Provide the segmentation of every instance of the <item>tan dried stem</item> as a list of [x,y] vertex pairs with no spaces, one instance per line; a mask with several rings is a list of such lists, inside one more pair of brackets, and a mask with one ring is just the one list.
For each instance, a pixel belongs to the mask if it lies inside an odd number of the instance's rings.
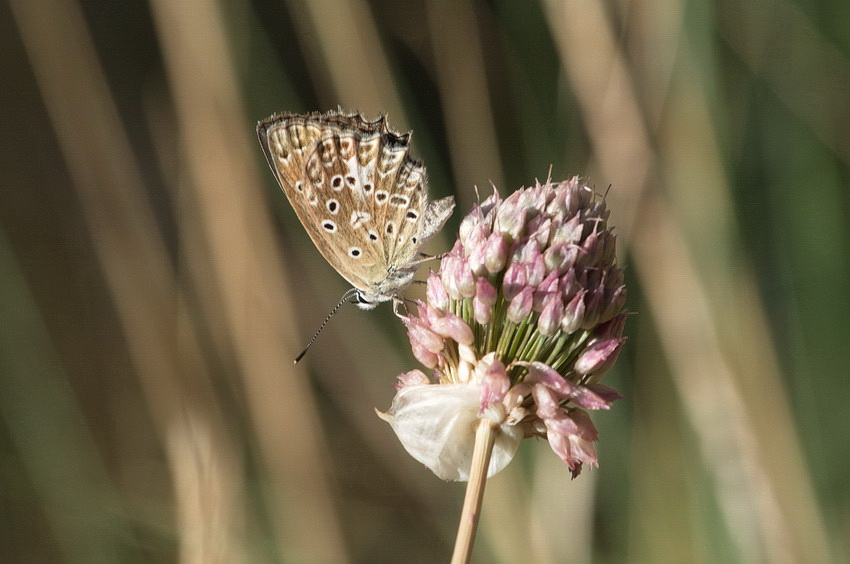
[[492,450],[495,443],[497,425],[489,419],[485,418],[479,420],[473,452],[472,463],[454,549],[451,564],[464,564],[469,562],[479,519],[483,497]]

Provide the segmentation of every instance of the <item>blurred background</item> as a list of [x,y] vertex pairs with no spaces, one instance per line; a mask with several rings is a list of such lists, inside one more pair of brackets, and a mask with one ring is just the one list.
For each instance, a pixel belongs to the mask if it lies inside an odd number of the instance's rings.
[[850,427],[847,422],[850,362],[850,4],[842,0],[394,1],[197,0],[187,1],[4,0],[0,5],[2,141],[0,176],[0,562],[448,562],[465,485],[443,483],[410,458],[373,408],[388,409],[396,374],[418,367],[389,305],[370,313],[343,307],[299,366],[291,361],[348,286],[314,250],[265,163],[254,133],[255,122],[275,112],[359,108],[369,119],[386,112],[395,130],[414,130],[413,151],[428,165],[432,198],[455,194],[458,211],[428,251],[448,250],[463,215],[492,182],[504,195],[551,172],[554,180],[581,174],[607,195],[629,284],[629,343],[606,381],[626,396],[610,411],[597,413],[600,466],[574,480],[544,441],[525,441],[514,464],[487,484],[475,563],[841,562],[850,559]]

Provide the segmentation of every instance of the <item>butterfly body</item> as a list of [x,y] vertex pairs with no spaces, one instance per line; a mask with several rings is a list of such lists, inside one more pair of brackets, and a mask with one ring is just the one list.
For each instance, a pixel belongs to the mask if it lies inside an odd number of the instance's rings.
[[429,203],[425,169],[421,162],[411,157],[409,151],[410,134],[400,134],[390,130],[383,117],[371,122],[356,114],[330,112],[326,114],[276,114],[257,124],[258,137],[269,165],[310,238],[328,263],[354,286],[360,308],[371,309],[381,302],[391,300],[411,282],[420,260],[420,250],[423,244],[437,233],[452,213],[454,204],[452,196]]

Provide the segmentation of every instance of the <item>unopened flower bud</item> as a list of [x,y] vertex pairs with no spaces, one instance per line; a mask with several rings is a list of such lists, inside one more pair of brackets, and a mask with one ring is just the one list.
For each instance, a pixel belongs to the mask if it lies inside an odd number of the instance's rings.
[[578,251],[574,246],[564,243],[560,243],[546,249],[543,254],[544,264],[548,272],[556,272],[558,276],[563,274],[574,265]]
[[527,278],[524,265],[514,262],[508,266],[503,279],[502,288],[506,300],[511,301],[523,288],[527,286]]
[[431,272],[428,278],[426,288],[426,298],[429,304],[441,311],[446,311],[449,305],[449,297],[440,277],[433,272]]
[[552,335],[560,329],[560,324],[563,317],[564,310],[564,306],[560,296],[556,294],[552,294],[545,304],[538,320],[538,329],[541,334],[547,336]]
[[584,226],[581,220],[578,216],[573,216],[566,222],[557,228],[553,237],[552,245],[563,244],[572,246],[581,241],[581,237],[583,232]]
[[416,385],[424,385],[431,384],[431,381],[421,370],[415,369],[397,376],[398,382],[396,386],[397,390],[407,386]]
[[575,362],[574,369],[578,375],[588,375],[598,373],[603,373],[609,369],[614,363],[621,347],[625,339],[621,338],[613,338],[596,342],[585,349]]
[[479,361],[475,374],[477,380],[481,385],[480,404],[482,410],[497,402],[501,402],[510,388],[510,381],[507,376],[505,366],[502,362],[498,360],[495,353],[490,353]]
[[411,338],[411,350],[414,356],[420,363],[428,368],[433,369],[438,367],[440,357],[435,353],[429,350]]
[[479,208],[474,208],[461,222],[459,229],[459,241],[464,248],[471,248],[471,233],[480,226],[483,220],[483,214]]
[[564,316],[561,321],[561,330],[567,333],[573,333],[580,328],[584,320],[584,311],[585,313],[584,298],[585,293],[583,290],[578,293],[575,296],[565,307]]
[[[443,264],[441,267],[441,275],[443,282],[448,294],[452,299],[459,300],[474,295],[474,277],[467,261],[461,254],[456,255],[450,254],[443,259]],[[448,260],[449,264],[445,265]]]
[[507,236],[499,230],[490,235],[484,248],[485,254],[484,259],[484,263],[489,273],[494,274],[504,269],[507,259],[509,251],[509,245]]
[[492,317],[495,302],[497,298],[497,291],[487,279],[482,277],[476,281],[476,294],[473,300],[473,312],[475,321],[482,325],[489,323]]
[[438,353],[442,351],[444,347],[443,339],[428,326],[421,319],[413,317],[409,317],[405,321],[408,331],[408,335],[411,342],[416,344],[434,353]]
[[521,323],[529,316],[532,310],[533,302],[533,291],[531,287],[526,286],[510,302],[507,313],[507,319],[514,323]]
[[445,316],[435,321],[431,326],[431,330],[435,333],[443,337],[451,339],[463,345],[470,345],[473,341],[473,334],[471,329],[465,321],[452,313],[446,313]]

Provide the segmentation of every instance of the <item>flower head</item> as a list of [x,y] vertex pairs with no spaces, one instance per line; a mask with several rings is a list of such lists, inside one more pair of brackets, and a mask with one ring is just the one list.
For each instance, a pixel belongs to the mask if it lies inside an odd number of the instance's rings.
[[499,427],[488,474],[495,474],[511,461],[523,437],[545,437],[575,478],[585,463],[596,466],[597,431],[585,410],[608,409],[620,394],[597,382],[614,363],[625,339],[622,334],[626,293],[621,270],[616,266],[615,237],[608,223],[606,202],[576,177],[566,182],[542,184],[517,191],[503,200],[495,193],[473,209],[460,225],[458,241],[443,259],[438,273],[431,273],[427,281],[426,302],[419,302],[417,315],[404,320],[415,357],[433,372],[431,379],[418,369],[399,376],[398,392],[387,414],[379,414],[391,424],[408,452],[445,480],[467,480],[476,424],[486,417]]

